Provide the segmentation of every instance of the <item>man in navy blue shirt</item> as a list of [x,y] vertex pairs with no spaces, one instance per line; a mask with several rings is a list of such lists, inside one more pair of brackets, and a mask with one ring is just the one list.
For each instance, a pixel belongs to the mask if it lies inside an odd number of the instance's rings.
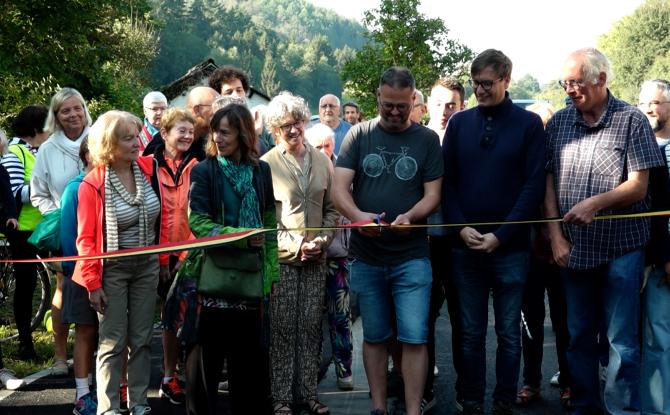
[[[445,172],[442,200],[443,210],[448,223],[514,222],[536,218],[544,195],[545,134],[540,116],[515,106],[506,91],[511,79],[512,62],[500,51],[489,49],[478,55],[471,65],[471,83],[478,102],[477,107],[454,114],[449,121],[443,144]],[[520,316],[523,293],[529,265],[530,245],[530,228],[526,225],[506,223],[491,225],[471,225],[458,228],[452,259],[454,285],[459,295],[463,340],[462,403],[465,414],[483,414],[485,387],[485,339],[488,322],[488,297],[492,288],[498,345],[496,359],[496,385],[493,396],[493,414],[511,414],[517,386],[521,352],[520,331]]]

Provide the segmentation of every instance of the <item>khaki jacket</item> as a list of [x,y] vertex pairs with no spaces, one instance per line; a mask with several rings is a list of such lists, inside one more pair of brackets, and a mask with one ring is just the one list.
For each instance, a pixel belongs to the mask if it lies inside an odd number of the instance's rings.
[[328,158],[306,143],[307,152],[305,158],[309,157],[307,186],[304,191],[300,185],[300,180],[293,165],[294,160],[286,151],[282,145],[277,146],[265,154],[261,159],[268,163],[271,168],[277,216],[278,232],[278,254],[280,263],[297,265],[301,264],[299,248],[304,241],[321,240],[323,254],[320,259],[325,262],[325,253],[332,240],[333,231],[281,231],[285,229],[312,227],[332,227],[336,225],[340,215],[335,209],[331,197],[333,175]]

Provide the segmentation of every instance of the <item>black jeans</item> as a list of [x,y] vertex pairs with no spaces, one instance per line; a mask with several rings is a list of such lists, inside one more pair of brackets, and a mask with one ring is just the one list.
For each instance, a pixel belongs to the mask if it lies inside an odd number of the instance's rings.
[[556,348],[559,368],[560,372],[559,383],[561,387],[569,387],[569,372],[566,353],[569,342],[569,336],[567,326],[567,314],[565,293],[561,277],[560,269],[557,265],[532,258],[525,290],[522,308],[527,327],[531,334],[532,339],[528,337],[526,327],[522,327],[522,346],[524,365],[523,374],[524,384],[535,388],[540,386],[542,375],[541,367],[543,355],[545,308],[544,293],[546,288],[549,302],[550,316],[556,339]]
[[452,331],[451,341],[452,345],[452,357],[456,375],[455,390],[460,397],[460,376],[462,364],[462,332],[457,293],[453,281],[450,259],[452,246],[451,237],[443,236],[430,236],[429,241],[431,266],[433,273],[433,282],[429,318],[428,357],[428,372],[424,392],[432,391],[434,382],[435,350],[435,326],[441,306],[446,298]]
[[[32,340],[30,326],[33,310],[32,298],[36,287],[37,275],[37,263],[14,263],[14,273],[16,286],[14,294],[14,315],[19,335],[19,339],[21,346],[32,346]],[[38,252],[37,248],[27,241],[33,231],[7,231],[7,238],[10,244],[11,253],[13,258],[18,259],[35,259]]]
[[225,359],[227,363],[230,397],[230,409],[232,414],[268,414],[270,407],[269,365],[268,350],[261,344],[262,322],[260,310],[243,310],[202,307],[198,325],[198,343],[190,352],[187,359],[187,375],[186,404],[187,414],[194,415],[215,414],[217,409],[218,385]]

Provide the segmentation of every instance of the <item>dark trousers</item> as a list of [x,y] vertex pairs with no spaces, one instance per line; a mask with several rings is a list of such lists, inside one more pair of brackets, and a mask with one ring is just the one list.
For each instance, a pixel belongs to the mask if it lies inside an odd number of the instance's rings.
[[215,414],[217,409],[218,385],[225,359],[227,362],[231,414],[268,414],[270,406],[269,365],[268,350],[262,346],[261,339],[262,327],[261,312],[257,310],[222,309],[202,307],[198,328],[198,343],[190,352],[187,359],[187,371],[186,410],[189,415]]
[[[541,366],[543,357],[545,308],[544,293],[546,288],[549,302],[549,312],[556,339],[556,349],[560,373],[559,380],[560,387],[569,387],[569,372],[566,355],[569,339],[567,324],[566,298],[561,276],[560,268],[554,264],[539,260],[531,260],[529,274],[524,293],[522,309],[526,323],[522,331],[522,348],[524,364],[523,374],[524,384],[535,388],[540,387],[542,376]],[[532,340],[528,335],[529,330]]]
[[[19,336],[19,341],[22,346],[32,345],[30,325],[33,312],[32,298],[36,287],[37,275],[37,263],[13,263],[16,288],[14,294],[14,314]],[[8,231],[6,236],[9,241],[12,257],[16,259],[34,259],[38,253],[37,249],[27,241],[33,231]]]
[[[435,353],[435,335],[436,321],[439,316],[439,311],[445,299],[445,288],[444,284],[451,273],[449,261],[451,247],[447,237],[441,236],[429,236],[430,257],[433,280],[432,286],[429,312],[428,329],[429,329],[427,346],[428,356],[428,368],[426,381],[424,391],[424,396],[432,392],[434,381],[434,368],[436,360]],[[452,326],[452,348],[456,347],[456,331]],[[456,354],[454,354],[454,366],[456,366]],[[449,308],[453,307],[453,304],[448,304]],[[453,317],[450,308],[449,313]],[[459,347],[459,356],[460,354],[460,345]]]

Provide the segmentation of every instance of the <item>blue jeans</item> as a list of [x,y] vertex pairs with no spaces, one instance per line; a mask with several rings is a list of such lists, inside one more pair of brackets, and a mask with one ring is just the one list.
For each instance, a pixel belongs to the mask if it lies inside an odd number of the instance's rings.
[[[629,410],[639,409],[640,351],[639,343],[640,291],[644,262],[644,250],[638,249],[595,268],[586,270],[566,270],[563,275],[566,294],[568,327],[570,339],[567,355],[571,376],[571,403],[574,414],[585,414],[598,413],[603,410],[612,414],[622,414],[625,408]],[[599,361],[598,334],[602,331],[606,332],[609,348],[609,360],[602,404],[598,365]]]
[[486,335],[488,323],[488,306],[490,289],[493,288],[493,300],[495,319],[495,327],[498,345],[496,355],[496,386],[493,396],[494,400],[511,403],[515,401],[521,354],[520,316],[525,283],[527,278],[530,254],[526,251],[482,253],[460,248],[455,248],[452,255],[453,277],[459,300],[463,338],[462,395],[466,403],[480,403],[484,402],[486,371]]
[[413,344],[426,344],[428,336],[428,319],[432,279],[432,273],[429,258],[420,258],[411,260],[395,266],[374,266],[358,260],[352,261],[350,273],[350,283],[352,292],[357,293],[359,303],[365,342],[377,344],[391,340],[394,334],[394,330],[391,321],[391,307],[394,307],[397,325],[397,340],[404,343]]
[[643,334],[641,380],[641,415],[670,414],[670,287],[666,284],[659,286],[659,281],[665,275],[664,268],[657,267],[650,272],[643,298]]

